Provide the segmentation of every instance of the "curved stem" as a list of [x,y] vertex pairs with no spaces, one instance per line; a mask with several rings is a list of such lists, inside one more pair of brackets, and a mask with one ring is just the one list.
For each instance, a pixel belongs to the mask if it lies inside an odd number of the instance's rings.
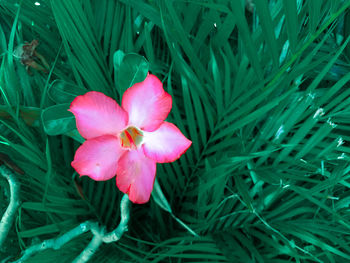
[[20,187],[18,182],[17,181],[15,173],[13,172],[8,168],[4,165],[0,165],[0,174],[8,181],[10,189],[10,195],[11,195],[9,204],[0,222],[0,249],[3,249],[3,246],[8,234],[10,229],[11,229],[15,216],[15,215],[20,204],[19,193]]
[[92,229],[93,228],[97,227],[97,223],[87,221],[83,223],[59,237],[54,239],[49,239],[44,241],[39,244],[33,245],[26,249],[23,253],[22,257],[16,261],[12,263],[17,263],[22,262],[26,260],[32,256],[32,255],[49,248],[56,250],[60,249],[64,244],[68,242],[72,239]]
[[124,194],[120,204],[121,213],[121,220],[117,228],[109,233],[105,233],[104,228],[92,230],[93,238],[86,248],[82,252],[73,262],[76,263],[83,263],[88,261],[94,254],[102,243],[109,243],[118,241],[122,236],[128,229],[128,223],[130,216],[130,202],[127,194]]
[[18,263],[24,261],[33,255],[41,251],[49,248],[57,250],[72,239],[88,231],[91,231],[93,235],[92,239],[85,249],[83,250],[79,256],[74,259],[73,263],[83,263],[89,261],[93,256],[102,243],[109,243],[118,241],[127,230],[127,227],[130,216],[130,202],[128,196],[125,194],[122,199],[120,204],[121,212],[121,219],[120,223],[117,228],[109,233],[105,233],[105,228],[99,226],[97,222],[93,222],[87,221],[59,237],[58,238],[46,240],[40,243],[41,244],[34,245],[28,248],[22,253],[22,257],[13,263]]
[[74,259],[73,263],[83,263],[89,261],[94,254],[102,243],[103,243],[101,235],[97,234],[95,235],[94,235],[92,239],[88,245],[79,256]]
[[120,206],[121,212],[120,211],[121,216],[121,220],[117,228],[109,233],[105,234],[103,237],[103,242],[106,243],[117,242],[128,229],[128,223],[130,216],[130,202],[127,194],[124,194],[123,198],[122,198]]

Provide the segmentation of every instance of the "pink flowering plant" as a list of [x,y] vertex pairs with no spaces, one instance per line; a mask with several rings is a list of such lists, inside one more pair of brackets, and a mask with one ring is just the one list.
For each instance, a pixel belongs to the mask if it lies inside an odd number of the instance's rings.
[[123,95],[120,107],[116,101],[100,92],[92,91],[75,98],[69,109],[75,116],[77,129],[86,140],[76,151],[72,166],[81,176],[88,176],[94,180],[99,181],[108,180],[116,176],[116,184],[121,191],[127,194],[132,202],[140,204],[148,202],[152,191],[156,173],[156,163],[166,163],[175,161],[189,148],[192,142],[184,136],[178,128],[173,124],[165,121],[172,107],[172,98],[163,88],[162,82],[154,75],[148,74],[145,80],[127,89]]

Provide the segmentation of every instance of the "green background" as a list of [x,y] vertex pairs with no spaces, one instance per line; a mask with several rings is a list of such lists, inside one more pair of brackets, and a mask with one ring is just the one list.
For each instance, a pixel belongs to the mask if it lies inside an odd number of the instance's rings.
[[[350,25],[349,0],[259,0],[249,1],[231,0],[97,0],[42,0],[38,6],[32,0],[16,1],[1,0],[0,8],[0,152],[7,154],[26,174],[18,175],[21,187],[20,198],[22,202],[0,257],[15,260],[25,248],[44,240],[57,237],[88,219],[95,220],[111,231],[119,222],[119,205],[122,194],[117,188],[114,180],[95,182],[87,177],[79,178],[70,165],[75,151],[83,140],[76,131],[74,117],[67,110],[71,101],[77,96],[91,90],[100,91],[120,102],[121,94],[137,80],[141,81],[148,70],[162,80],[165,90],[173,96],[173,108],[167,120],[175,124],[194,144],[176,163],[156,165],[159,186],[148,204],[132,206],[128,231],[119,242],[101,245],[91,262],[350,262],[350,162],[350,138],[349,39]],[[91,234],[87,233],[73,240],[58,250],[44,250],[26,262],[71,262],[85,247],[91,239]],[[44,73],[31,68],[29,73],[12,52],[17,46],[34,39],[39,41],[38,51],[50,64],[50,72]],[[1,178],[0,215],[6,209],[9,199],[8,182]]]

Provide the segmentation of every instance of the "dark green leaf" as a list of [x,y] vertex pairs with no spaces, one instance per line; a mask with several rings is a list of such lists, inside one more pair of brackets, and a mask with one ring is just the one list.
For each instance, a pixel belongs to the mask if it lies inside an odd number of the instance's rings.
[[76,129],[75,123],[75,119],[74,115],[70,112],[68,111],[70,104],[58,104],[60,105],[55,105],[47,108],[42,111],[42,113],[41,117],[43,125],[45,132],[49,135],[60,135],[65,133],[70,132]]
[[73,101],[78,95],[82,95],[86,93],[88,91],[75,85],[66,82],[62,80],[55,80],[50,86],[48,92],[49,97],[55,102],[58,104],[69,103]]

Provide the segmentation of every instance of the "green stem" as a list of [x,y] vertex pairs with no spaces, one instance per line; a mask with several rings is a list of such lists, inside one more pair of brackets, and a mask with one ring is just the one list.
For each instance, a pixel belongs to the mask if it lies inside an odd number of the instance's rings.
[[17,181],[15,173],[13,172],[8,168],[4,165],[0,165],[0,174],[8,181],[10,189],[10,195],[11,195],[9,204],[0,222],[0,249],[3,249],[3,246],[9,232],[11,228],[18,208],[20,204],[19,193],[20,187],[18,182]]
[[22,257],[13,263],[23,262],[31,256],[41,251],[49,248],[57,250],[72,239],[88,231],[91,231],[93,235],[92,239],[85,249],[83,250],[79,256],[74,259],[73,263],[83,263],[89,261],[102,243],[109,243],[118,241],[127,230],[127,227],[130,216],[130,202],[128,196],[125,194],[122,199],[120,204],[121,210],[121,221],[117,228],[111,232],[106,234],[105,232],[105,228],[100,226],[95,222],[86,221],[75,228],[64,234],[60,237],[53,239],[46,240],[39,244],[31,246],[24,251]]
[[102,236],[98,234],[95,234],[92,239],[88,245],[79,256],[74,259],[73,263],[83,263],[89,261],[102,243]]
[[128,197],[129,196],[125,194],[122,199],[121,202],[120,206],[121,210],[121,220],[117,228],[113,231],[104,235],[103,238],[103,242],[106,243],[117,242],[128,229],[128,225],[130,210],[130,202]]
[[97,227],[97,223],[88,221],[85,222],[80,224],[80,225],[69,231],[60,237],[53,239],[49,239],[44,241],[39,244],[34,245],[26,249],[23,253],[22,257],[13,263],[17,263],[25,261],[33,255],[39,252],[50,248],[56,250],[60,249],[64,244],[68,242],[72,239],[92,229],[93,228]]

